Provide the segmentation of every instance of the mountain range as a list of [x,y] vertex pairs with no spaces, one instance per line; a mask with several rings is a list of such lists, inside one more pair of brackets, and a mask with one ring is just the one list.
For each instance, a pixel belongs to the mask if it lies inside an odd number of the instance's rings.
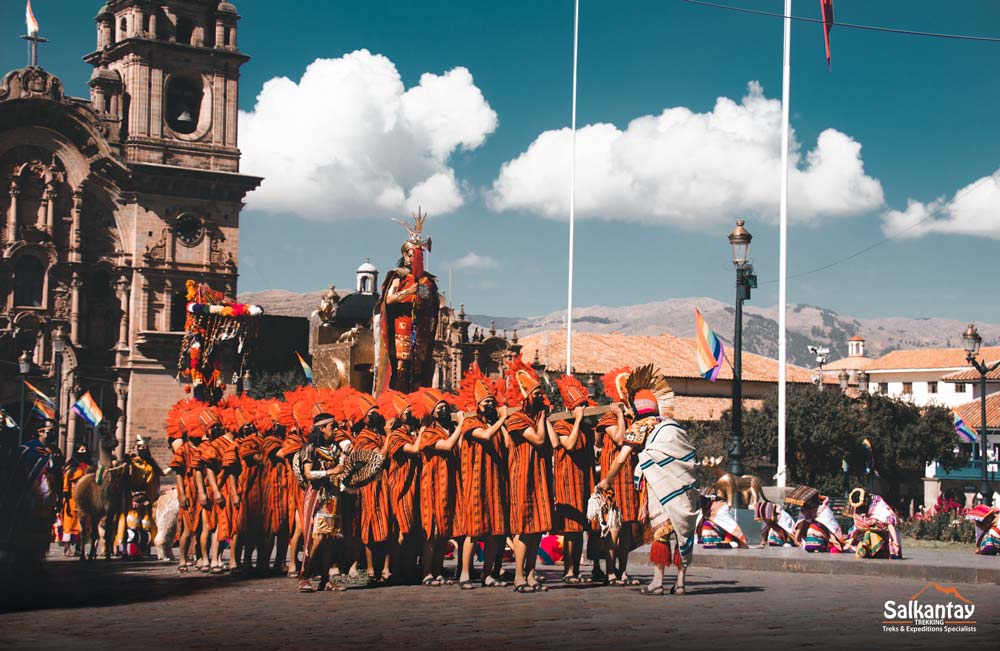
[[[798,304],[789,306],[786,317],[789,362],[806,367],[816,367],[815,356],[806,349],[811,345],[830,348],[828,361],[847,356],[847,341],[856,334],[865,338],[866,356],[874,358],[897,349],[959,347],[967,322],[938,318],[881,317],[864,319],[839,314],[827,308]],[[594,306],[574,308],[574,330],[589,332],[620,332],[630,335],[657,335],[665,332],[688,339],[695,335],[695,307],[699,310],[717,335],[731,348],[734,328],[734,306],[709,298],[680,298],[623,307]],[[764,308],[744,305],[743,344],[746,351],[777,359],[777,307]],[[266,313],[293,316],[309,317],[325,290],[305,293],[296,293],[283,290],[263,290],[239,295],[239,301],[262,305]],[[543,316],[525,317],[505,317],[480,314],[466,315],[473,324],[486,330],[492,326],[511,335],[515,328],[520,336],[564,328],[566,311],[560,310]],[[977,328],[986,345],[1000,344],[1000,325],[980,323]]]

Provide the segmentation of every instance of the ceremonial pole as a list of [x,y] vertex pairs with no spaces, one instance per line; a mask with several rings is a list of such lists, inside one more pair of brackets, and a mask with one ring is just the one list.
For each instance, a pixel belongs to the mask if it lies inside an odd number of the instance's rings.
[[776,480],[778,487],[785,487],[787,478],[786,453],[786,305],[788,176],[790,73],[790,53],[792,0],[785,0],[784,23],[782,102],[781,163],[781,186],[779,228],[779,272],[778,343],[779,350],[778,369],[778,459]]
[[574,250],[575,228],[575,192],[576,170],[576,124],[577,88],[578,34],[579,0],[575,0],[574,21],[573,60],[572,102],[571,115],[571,174],[570,197],[568,262],[568,288],[566,326],[567,330],[566,347],[566,375],[572,374],[572,338],[573,304]]

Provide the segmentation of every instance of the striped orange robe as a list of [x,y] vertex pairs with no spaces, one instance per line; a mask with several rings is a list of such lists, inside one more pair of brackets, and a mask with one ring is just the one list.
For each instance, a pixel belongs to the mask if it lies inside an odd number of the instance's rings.
[[435,444],[440,441],[446,441],[449,437],[449,432],[435,424],[424,429],[421,441],[422,464],[420,476],[420,489],[419,496],[421,525],[428,540],[437,537],[447,538],[453,536],[458,488],[458,460],[454,448],[447,452],[434,449]]
[[283,447],[283,439],[273,435],[263,437],[262,447],[264,486],[264,505],[265,533],[270,536],[276,536],[289,530],[288,491],[288,480],[287,465],[276,455]]
[[398,428],[392,432],[388,449],[389,463],[385,476],[387,480],[392,514],[399,532],[405,535],[416,529],[420,529],[419,502],[418,496],[420,486],[421,458],[420,453],[412,454],[403,451],[403,447],[414,443],[417,436],[403,428]]
[[[614,493],[614,501],[620,510],[623,523],[639,522],[640,497],[633,482],[634,473],[637,462],[637,455],[633,454],[628,456],[628,461],[611,483],[611,487]],[[598,422],[597,429],[604,437],[604,442],[600,458],[602,477],[606,477],[610,469],[612,462],[622,448],[603,432],[609,426],[617,426],[617,418],[614,414],[606,413]],[[626,429],[631,425],[632,420],[626,417],[625,425]]]
[[458,516],[456,521],[454,534],[476,537],[506,535],[508,531],[507,513],[508,499],[506,476],[506,466],[501,448],[501,436],[499,432],[487,442],[471,436],[474,430],[488,428],[487,424],[477,417],[465,419],[462,424],[461,473]]
[[194,532],[201,526],[202,512],[202,506],[198,500],[197,478],[195,474],[200,464],[200,455],[197,448],[191,445],[189,441],[184,441],[175,451],[169,466],[177,474],[181,476],[185,495],[189,504],[188,508],[180,508],[179,513],[180,518],[189,532]]
[[218,540],[230,540],[235,533],[236,516],[235,497],[229,487],[227,478],[239,475],[240,467],[237,443],[223,435],[203,444],[199,448],[203,472],[209,468],[214,472],[219,490],[223,497],[224,502],[221,506],[215,503],[212,495],[208,495],[211,508],[205,510],[209,513],[208,526],[215,530]]
[[[384,542],[389,538],[390,528],[390,509],[388,491],[384,473],[379,478],[363,486],[359,492],[361,499],[361,540],[365,545]],[[353,450],[381,450],[384,443],[384,435],[365,428],[359,433],[355,440]]]
[[295,478],[292,466],[294,455],[305,445],[305,440],[297,430],[290,430],[282,442],[281,450],[285,457],[284,461],[287,492],[287,507],[289,524],[294,527],[295,516],[302,508],[302,503],[304,496],[304,491]]
[[516,412],[509,416],[505,424],[511,437],[511,447],[509,460],[510,534],[527,534],[547,532],[552,529],[552,502],[549,489],[547,457],[551,450],[547,440],[537,447],[524,438],[524,431],[536,424],[534,419],[522,412]]
[[[569,451],[561,445],[554,450],[554,530],[561,533],[573,533],[589,530],[589,523],[586,517],[587,502],[593,490],[594,452],[591,444],[592,434],[582,422],[581,427],[575,446]],[[573,427],[571,421],[563,420],[553,423],[553,429],[558,436],[567,437],[571,435]]]
[[246,535],[254,539],[259,539],[264,533],[265,478],[263,465],[252,460],[253,455],[262,454],[263,439],[257,433],[252,433],[239,440],[239,454],[243,464],[238,484],[241,500],[238,518],[238,531],[240,535]]

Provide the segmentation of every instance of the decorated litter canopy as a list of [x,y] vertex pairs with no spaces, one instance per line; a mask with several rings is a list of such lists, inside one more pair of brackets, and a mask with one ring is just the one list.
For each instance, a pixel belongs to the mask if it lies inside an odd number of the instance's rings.
[[195,399],[213,404],[221,398],[226,385],[222,375],[221,343],[232,340],[236,342],[236,362],[234,366],[235,376],[241,376],[246,367],[251,346],[259,330],[259,318],[263,313],[263,308],[257,305],[239,303],[212,289],[206,284],[188,280],[186,284],[187,292],[185,331],[180,350],[179,365],[179,378],[186,377],[191,381],[191,390]]

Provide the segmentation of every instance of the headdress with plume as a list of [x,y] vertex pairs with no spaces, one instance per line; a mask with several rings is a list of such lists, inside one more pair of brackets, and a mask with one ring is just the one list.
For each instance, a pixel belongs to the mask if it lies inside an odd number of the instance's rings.
[[564,405],[567,410],[572,410],[579,406],[592,405],[596,404],[590,399],[587,391],[583,384],[573,375],[564,375],[556,379],[557,386]]
[[408,395],[407,399],[412,412],[415,418],[422,420],[432,415],[433,411],[439,403],[443,402],[450,403],[454,402],[455,397],[433,388],[425,388],[416,391]]
[[401,414],[411,407],[405,395],[398,391],[390,389],[386,389],[379,397],[377,404],[379,412],[388,420],[398,419]]
[[[505,393],[507,405],[514,407],[519,407],[523,406],[529,394],[537,388],[540,388],[541,384],[538,374],[533,368],[526,364],[521,356],[518,355],[509,359],[506,368]],[[547,396],[545,401],[548,406]]]
[[363,421],[370,410],[377,407],[376,399],[369,394],[360,392],[355,390],[345,397],[343,403],[346,419],[352,423],[357,424]]
[[409,246],[414,248],[414,255],[411,270],[415,277],[419,278],[423,273],[423,256],[422,252],[425,250],[429,252],[432,250],[432,241],[430,237],[422,239],[424,225],[428,216],[427,213],[422,213],[419,206],[417,212],[412,214],[413,221],[412,227],[408,222],[397,219],[392,219],[407,229],[409,237],[401,248],[401,252]]
[[483,374],[477,363],[472,363],[463,376],[457,400],[457,404],[463,411],[475,413],[480,402],[487,397],[498,397],[496,386],[492,380]]
[[660,371],[651,364],[647,364],[634,369],[626,382],[626,389],[628,398],[636,408],[636,415],[652,413],[666,416],[670,415],[674,394],[671,387]]
[[625,402],[628,398],[628,394],[626,386],[628,379],[632,372],[631,368],[626,366],[612,370],[602,376],[602,381],[605,393],[612,401],[619,402]]

